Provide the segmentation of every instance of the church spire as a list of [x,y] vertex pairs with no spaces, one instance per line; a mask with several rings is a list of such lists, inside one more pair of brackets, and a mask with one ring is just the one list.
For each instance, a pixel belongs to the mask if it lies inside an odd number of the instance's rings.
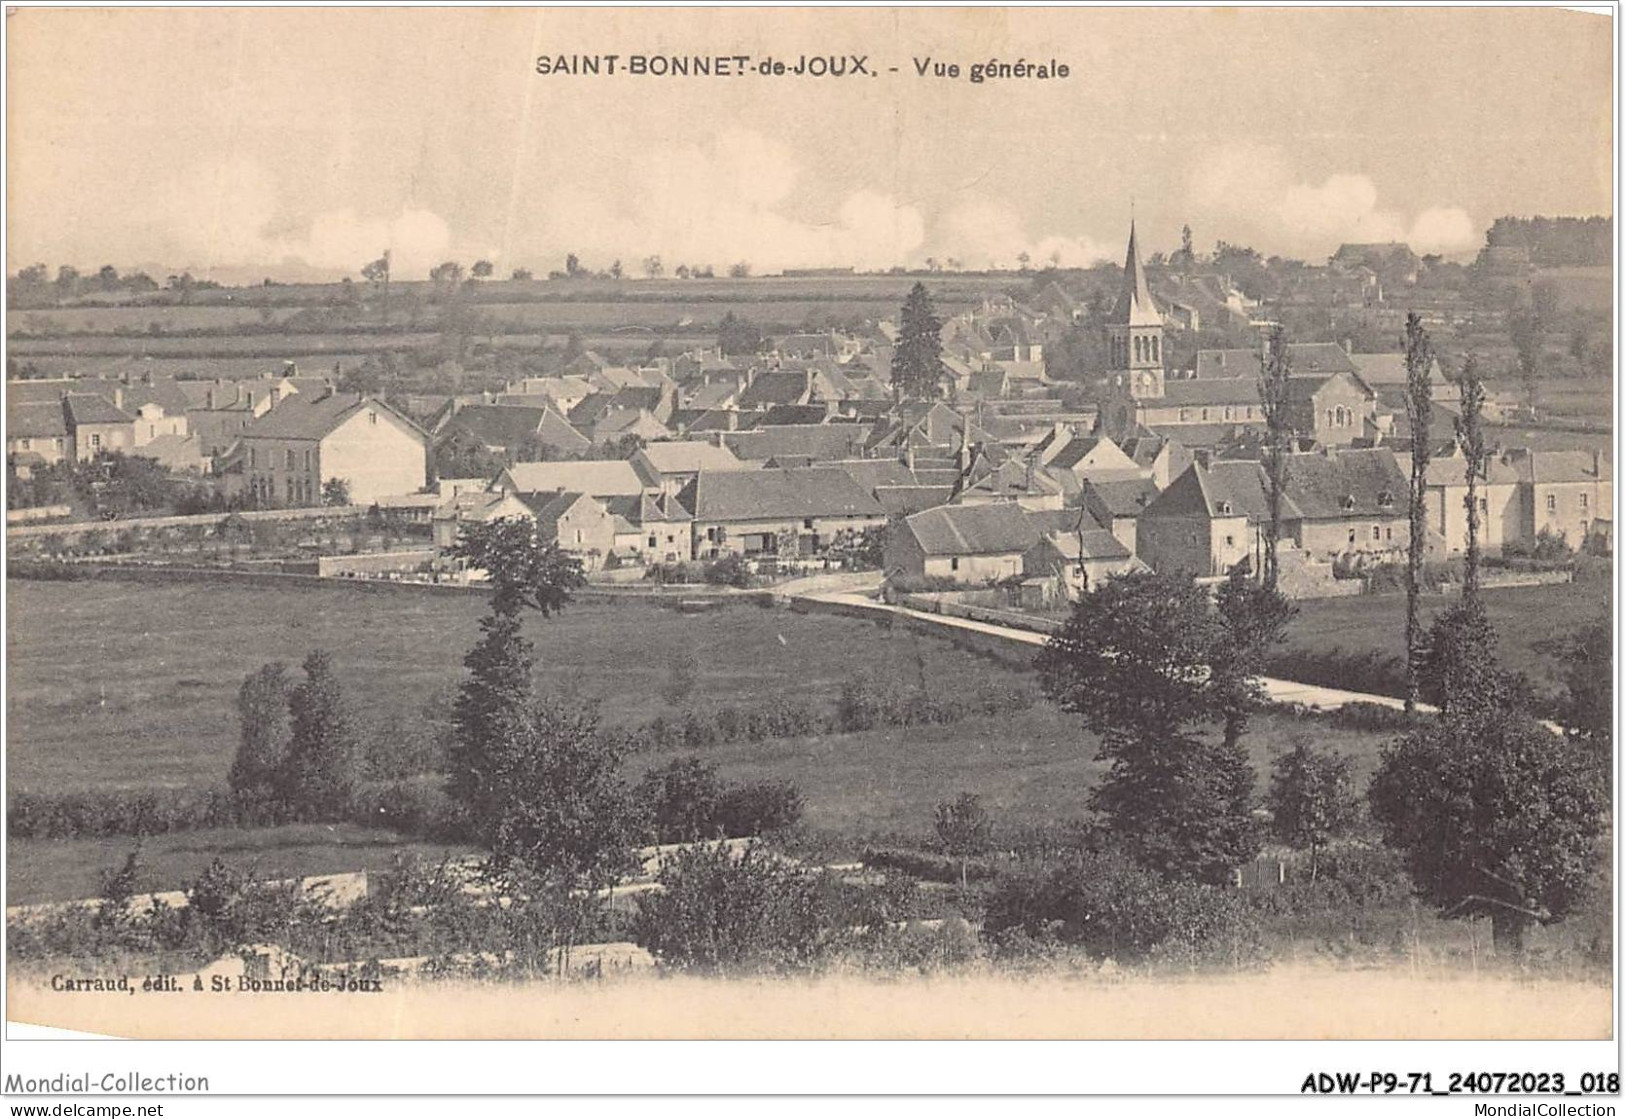
[[1107,320],[1108,324],[1143,326],[1162,325],[1162,318],[1151,297],[1138,247],[1135,223],[1131,218],[1131,227],[1124,267],[1123,287],[1116,304]]

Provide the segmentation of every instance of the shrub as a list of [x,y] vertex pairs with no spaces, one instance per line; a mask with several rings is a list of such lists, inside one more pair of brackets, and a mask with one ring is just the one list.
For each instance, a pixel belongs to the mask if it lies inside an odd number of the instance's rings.
[[1177,961],[1185,965],[1254,963],[1262,957],[1258,924],[1239,893],[1223,887],[1171,881],[1137,865],[1120,855],[1087,854],[1058,867],[1002,875],[987,903],[984,930],[997,940],[1053,941],[1079,946],[1094,958],[1133,962]]
[[754,844],[736,858],[727,848],[719,845],[689,848],[666,865],[660,876],[664,891],[637,895],[638,911],[633,923],[632,938],[668,969],[709,973],[769,972],[807,970],[816,964],[825,945],[828,914],[815,875],[789,865]]
[[725,837],[758,836],[790,828],[799,822],[803,811],[803,802],[799,791],[793,784],[783,781],[765,781],[732,786],[724,791],[715,806],[715,820]]
[[351,805],[351,820],[366,827],[388,828],[413,837],[445,841],[456,841],[464,838],[465,830],[460,807],[438,783],[400,780],[363,787],[356,792]]
[[718,807],[723,791],[722,784],[713,765],[695,757],[678,758],[646,774],[635,792],[658,843],[678,843],[710,838],[716,835]]
[[1411,725],[1411,719],[1402,709],[1366,701],[1353,701],[1333,710],[1329,718],[1333,725],[1353,730],[1380,732],[1402,731]]
[[896,848],[867,848],[862,852],[861,860],[867,868],[894,870],[920,880],[959,885],[963,881],[984,881],[996,877],[998,872],[992,864],[985,860],[971,858],[964,861],[936,853]]
[[717,559],[705,566],[704,573],[705,581],[712,584],[729,586],[742,589],[754,586],[757,581],[749,563],[743,556],[736,554],[728,554]]

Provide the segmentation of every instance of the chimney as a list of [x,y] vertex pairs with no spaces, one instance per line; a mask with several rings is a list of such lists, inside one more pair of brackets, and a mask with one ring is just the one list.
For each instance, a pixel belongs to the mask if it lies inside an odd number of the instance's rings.
[[215,409],[215,390],[212,384],[206,389],[205,398],[205,409],[211,411]]
[[115,384],[113,391],[113,401],[115,408],[123,409],[123,387]]
[[1601,465],[1602,461],[1600,449],[1594,449],[1592,453],[1592,473],[1595,478],[1600,479],[1601,475]]

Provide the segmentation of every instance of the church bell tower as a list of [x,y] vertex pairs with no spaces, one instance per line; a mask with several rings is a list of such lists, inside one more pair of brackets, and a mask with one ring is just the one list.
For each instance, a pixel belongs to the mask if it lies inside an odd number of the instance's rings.
[[1123,287],[1106,324],[1109,348],[1109,374],[1117,394],[1134,400],[1157,399],[1164,397],[1163,320],[1151,297],[1138,248],[1135,226],[1132,221],[1124,268]]

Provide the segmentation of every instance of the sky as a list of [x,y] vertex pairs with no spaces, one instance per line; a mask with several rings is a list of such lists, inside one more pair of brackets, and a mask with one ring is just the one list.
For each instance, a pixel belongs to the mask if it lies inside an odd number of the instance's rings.
[[[8,270],[33,262],[152,267],[218,277],[339,278],[389,248],[397,277],[423,276],[438,261],[491,259],[498,271],[559,269],[568,251],[594,269],[620,258],[634,275],[648,255],[676,264],[878,268],[953,259],[968,267],[1014,267],[1019,256],[1077,266],[1120,257],[1131,215],[1147,252],[1174,250],[1187,223],[1200,250],[1219,240],[1318,261],[1345,241],[1408,240],[1417,251],[1471,256],[1497,215],[1612,214],[1610,17],[1551,9],[472,9],[24,9],[8,16]],[[623,72],[630,55],[864,56],[875,77],[657,77]],[[970,64],[992,60],[1065,63],[1069,77],[969,81]],[[538,55],[620,54],[618,75],[536,74]],[[917,75],[917,60],[960,65],[958,78]]]

